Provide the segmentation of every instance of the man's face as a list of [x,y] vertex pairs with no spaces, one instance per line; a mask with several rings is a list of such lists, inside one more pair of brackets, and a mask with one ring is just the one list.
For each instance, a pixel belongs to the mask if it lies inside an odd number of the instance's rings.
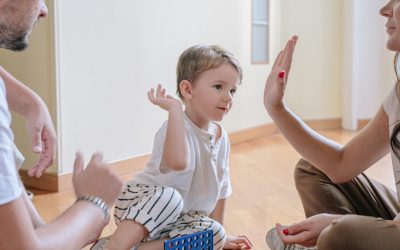
[[47,16],[47,9],[44,0],[0,0],[0,47],[17,51],[24,50],[28,45],[28,37],[35,23],[41,18]]

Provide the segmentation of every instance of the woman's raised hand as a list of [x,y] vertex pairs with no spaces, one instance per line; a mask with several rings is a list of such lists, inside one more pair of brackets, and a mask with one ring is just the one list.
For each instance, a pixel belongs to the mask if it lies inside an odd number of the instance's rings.
[[272,112],[276,109],[279,109],[283,107],[283,98],[286,84],[291,65],[293,55],[296,43],[298,39],[298,36],[293,36],[287,43],[285,47],[278,55],[275,61],[271,71],[268,77],[265,85],[264,96],[264,105],[268,112]]

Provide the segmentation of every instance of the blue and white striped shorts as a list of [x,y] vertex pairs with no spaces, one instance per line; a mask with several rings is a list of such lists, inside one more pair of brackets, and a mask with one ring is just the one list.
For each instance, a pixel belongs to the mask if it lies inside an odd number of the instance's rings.
[[173,238],[194,233],[203,231],[208,229],[212,229],[214,233],[214,249],[222,249],[226,237],[224,228],[216,221],[210,218],[206,215],[195,211],[186,213],[182,213],[183,205],[183,199],[177,190],[171,187],[159,186],[152,186],[134,183],[132,180],[126,184],[116,203],[114,217],[117,225],[124,220],[133,220],[143,225],[149,232],[149,236],[142,241],[148,241],[166,238]]

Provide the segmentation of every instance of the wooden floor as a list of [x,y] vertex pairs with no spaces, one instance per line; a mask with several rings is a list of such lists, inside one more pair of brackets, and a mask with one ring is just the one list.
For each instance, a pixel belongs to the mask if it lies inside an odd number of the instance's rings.
[[[265,233],[278,222],[286,224],[304,219],[301,203],[295,189],[293,177],[293,168],[300,157],[290,146],[280,134],[274,134],[269,136],[234,145],[232,149],[230,164],[233,194],[228,200],[225,227],[229,234],[245,234],[251,239],[255,249],[268,249],[265,242]],[[72,190],[59,193],[46,193],[35,191],[34,203],[45,220],[50,221],[75,201]],[[371,176],[391,187],[395,188],[390,158],[387,156],[366,172]],[[340,130],[332,130],[328,131],[319,131],[324,135],[340,143],[344,143],[350,139],[353,133]],[[103,232],[104,237],[110,234],[115,230],[115,225],[112,220]],[[126,180],[131,178],[132,174],[122,177]]]

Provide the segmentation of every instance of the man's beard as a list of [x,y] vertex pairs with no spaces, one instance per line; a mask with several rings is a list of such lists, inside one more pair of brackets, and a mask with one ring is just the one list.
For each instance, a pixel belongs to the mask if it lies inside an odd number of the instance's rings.
[[9,50],[17,51],[21,51],[27,48],[28,47],[27,32],[23,32],[10,29],[10,28],[3,24],[0,24],[0,48],[11,49]]

